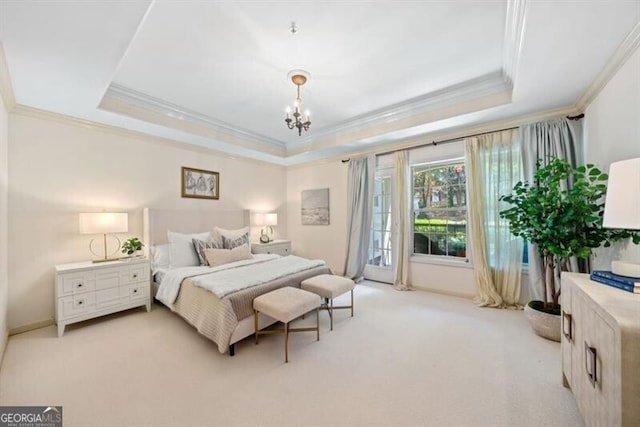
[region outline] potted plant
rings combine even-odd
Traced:
[[[508,221],[511,233],[537,245],[539,255],[543,261],[543,301],[532,301],[528,303],[525,312],[535,332],[544,337],[560,341],[560,294],[559,271],[568,271],[568,260],[572,257],[588,259],[593,249],[602,246],[608,247],[615,241],[631,237],[636,245],[640,242],[640,234],[626,230],[602,228],[607,175],[591,164],[573,169],[568,162],[555,158],[542,168],[539,159],[533,185],[526,182],[519,182],[513,187],[511,195],[501,195],[500,200],[507,202],[511,207],[500,212],[500,216]],[[565,183],[571,182],[571,188],[567,189]]]
[[[137,237],[133,237],[125,241],[125,242],[122,246],[122,253],[131,256],[131,257],[136,256],[139,251],[141,251],[144,245]]]

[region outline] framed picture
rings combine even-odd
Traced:
[[[185,167],[182,167],[182,197],[188,198],[219,199],[219,173],[211,171],[204,170]]]
[[[304,190],[302,192],[301,211],[302,225],[329,225],[329,188],[324,189]]]

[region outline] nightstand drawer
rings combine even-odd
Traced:
[[[80,316],[95,309],[95,293],[90,292],[85,294],[71,296],[60,298],[58,302],[58,314],[60,318],[65,319]]]
[[[131,266],[127,271],[127,283],[135,283],[140,282],[149,281],[150,273],[148,265],[137,265],[135,266]]]
[[[149,288],[149,284],[131,284],[133,285],[124,286],[120,288],[120,294],[121,302],[124,302],[148,299],[149,293],[148,295]]]
[[[116,306],[120,303],[120,287],[112,287],[112,288],[96,291],[95,296],[96,304],[96,308],[100,309],[105,307]]]
[[[67,295],[76,294],[95,290],[95,272],[84,272],[82,273],[75,273],[60,275],[58,279],[58,291],[60,296]]]
[[[291,254],[291,241],[287,240],[279,240],[268,243],[255,243],[251,245],[251,249],[253,254],[278,254],[276,255],[286,256]]]
[[[96,290],[99,290],[119,287],[121,284],[121,271],[125,269],[104,269],[96,272],[96,282],[95,286]]]

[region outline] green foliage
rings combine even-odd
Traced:
[[[508,221],[511,233],[537,245],[539,254],[545,261],[545,269],[552,269],[566,261],[569,257],[588,258],[594,249],[603,245],[607,247],[617,240],[631,238],[635,244],[640,243],[640,234],[626,230],[602,228],[602,223],[604,212],[604,198],[608,176],[591,164],[573,169],[569,163],[560,159],[554,159],[545,166],[538,160],[533,185],[526,182],[519,182],[513,187],[511,195],[501,195],[500,200],[510,203],[511,207],[500,212],[500,216]],[[559,283],[557,290],[552,275],[546,272],[546,280],[545,303],[548,303],[546,290],[551,296],[556,305],[560,294]],[[566,182],[570,182],[570,188],[566,188]]]
[[[137,237],[135,237],[128,239],[122,246],[122,251],[120,251],[124,254],[131,255],[140,250],[141,250],[144,245]]]

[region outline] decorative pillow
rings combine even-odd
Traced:
[[[216,226],[213,230],[213,236],[220,236],[221,238],[225,237],[229,239],[234,239],[250,232],[249,227],[245,227],[237,229],[230,230],[221,228]]]
[[[172,268],[188,266],[197,266],[201,264],[193,244],[192,240],[195,239],[206,241],[212,240],[209,232],[187,234],[168,231],[167,236],[170,243],[170,267]]]
[[[204,250],[206,258],[210,266],[216,266],[237,261],[253,258],[249,245],[239,246],[233,249],[206,249]]]
[[[208,266],[209,264],[206,258],[204,250],[207,249],[223,249],[222,243],[213,240],[207,241],[195,239],[191,239],[199,259],[201,266]]]
[[[228,238],[222,235],[223,244],[224,249],[233,249],[243,245],[249,245],[249,233],[244,234],[234,238]]]

